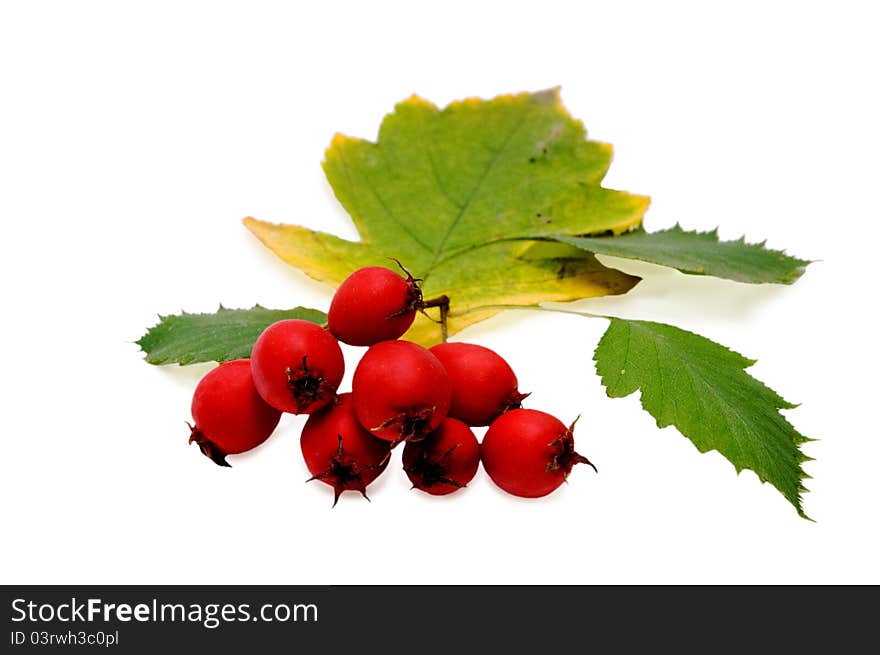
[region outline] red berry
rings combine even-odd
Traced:
[[[386,468],[390,453],[390,443],[373,436],[362,427],[354,415],[350,393],[340,394],[335,402],[309,417],[301,433],[301,448],[307,467],[312,474],[311,480],[319,480],[334,488],[334,506],[344,490],[357,490],[366,498],[366,487]]]
[[[402,457],[404,470],[415,488],[433,495],[444,495],[454,492],[467,485],[473,478],[478,468],[480,456],[480,449],[478,441],[468,426],[456,419],[446,418],[433,433],[420,442],[407,442]]]
[[[515,409],[503,414],[491,424],[484,438],[481,448],[481,455],[484,468],[497,486],[511,494],[523,497],[539,497],[549,494],[563,483],[576,463],[585,463],[595,468],[591,462],[574,451],[573,425],[568,428],[556,418],[546,413],[529,409]]]
[[[385,340],[396,339],[404,334],[413,323],[416,311],[422,307],[422,295],[415,278],[404,269],[407,274],[406,280],[388,268],[373,266],[359,269],[346,278],[336,290],[328,312],[328,329],[339,340],[352,346],[369,346]]]
[[[449,416],[456,418],[472,426],[487,426],[506,410],[520,407],[520,403],[529,394],[521,394],[518,390],[517,379],[512,369],[503,358],[489,348],[469,343],[451,342],[434,345],[430,350],[441,362],[449,375],[453,392]]]
[[[329,332],[314,323],[297,319],[288,319],[274,323],[264,330],[253,347],[251,361],[256,388],[265,401],[279,410],[295,414],[309,414],[325,406],[333,399],[344,374],[343,354],[338,343]]]
[[[196,386],[192,402],[191,411],[196,426],[191,427],[190,443],[196,442],[203,453],[218,465],[229,466],[225,459],[226,455],[242,453],[259,445],[269,437],[279,422],[281,413],[263,401],[255,388],[249,359],[241,359],[224,363],[208,372]]]
[[[360,423],[374,435],[397,444],[401,441],[422,439],[439,426],[448,413],[452,392],[450,382],[445,370],[437,358],[419,345],[406,341],[383,341],[369,348],[360,361],[355,371],[352,384],[355,411]]]

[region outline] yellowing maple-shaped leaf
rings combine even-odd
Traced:
[[[383,120],[376,143],[336,134],[326,153],[324,170],[337,198],[351,215],[362,241],[355,242],[295,225],[277,225],[248,217],[244,224],[279,257],[314,278],[335,286],[354,270],[365,265],[393,266],[389,258],[399,259],[416,277],[421,278],[425,298],[446,294],[450,298],[449,333],[494,314],[493,305],[524,305],[627,292],[639,279],[602,265],[591,253],[563,244],[539,243],[528,238],[543,231],[565,236],[618,234],[640,225],[649,198],[600,187],[611,160],[610,145],[588,140],[582,123],[570,116],[560,102],[558,88],[542,92],[500,96],[491,100],[467,99],[440,109],[416,95],[402,102]],[[426,344],[440,340],[440,329],[422,316],[405,337]]]

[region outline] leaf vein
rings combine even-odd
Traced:
[[[434,256],[430,266],[436,264],[445,247],[446,243],[469,208],[492,169],[508,146],[515,135],[525,123],[530,113],[525,112],[518,122],[504,140],[498,150],[494,152],[492,156],[478,178],[460,209],[447,229],[439,244],[434,252]]]
[[[368,180],[366,186],[372,193],[389,218],[396,224],[418,245],[423,249],[430,252],[431,248],[420,239],[416,233],[412,231],[410,227],[400,220],[390,208],[378,191],[373,183]],[[352,181],[350,170],[350,165],[344,152],[340,152],[340,157],[349,182],[349,188],[354,189],[356,188]],[[386,166],[390,168],[383,155],[383,160]]]
[[[429,162],[429,166],[436,185],[442,196],[452,205],[460,211],[462,208],[462,204],[451,196],[443,184],[437,166],[432,150],[428,147],[426,151],[427,158]]]

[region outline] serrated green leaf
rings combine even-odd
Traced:
[[[263,330],[276,321],[296,318],[322,325],[326,323],[326,314],[317,310],[300,307],[288,310],[273,310],[256,305],[249,309],[228,309],[221,306],[215,314],[192,314],[184,312],[180,315],[160,316],[160,322],[149,330],[137,343],[146,354],[146,361],[152,364],[169,364],[176,363],[182,365],[213,361],[220,362],[249,357],[254,343]]]
[[[746,243],[744,238],[732,241],[720,241],[716,230],[708,232],[685,231],[677,224],[672,228],[650,233],[640,229],[617,236],[575,237],[563,235],[552,235],[548,237],[590,252],[644,261],[674,268],[684,273],[719,277],[747,283],[772,283],[793,284],[802,274],[809,261],[790,256],[783,252],[765,248],[763,243],[757,244]]]
[[[351,215],[362,241],[354,242],[298,226],[275,225],[247,217],[245,224],[265,244],[287,262],[319,280],[336,285],[359,265],[389,265],[389,256],[399,259],[422,283],[426,298],[446,293],[451,298],[449,333],[491,314],[477,308],[489,305],[533,305],[546,300],[565,300],[627,292],[639,279],[606,267],[587,254],[555,258],[521,257],[532,241],[516,242],[541,229],[568,235],[627,231],[640,223],[649,199],[599,186],[610,164],[611,147],[588,139],[582,123],[572,118],[561,104],[557,90],[456,102],[443,109],[415,96],[399,104],[383,121],[377,142],[336,135],[325,155],[324,170],[337,198]],[[441,338],[438,327],[420,316],[408,337],[428,344]],[[473,275],[473,265],[478,265],[483,275]]]
[[[729,460],[738,472],[745,468],[754,471],[762,481],[771,483],[793,504],[799,515],[807,519],[802,506],[803,481],[807,476],[800,465],[810,459],[800,451],[800,445],[810,440],[794,429],[778,410],[796,407],[744,371],[754,362],[702,336],[664,324],[614,318],[595,350],[596,368],[610,397],[624,397],[640,389],[642,406],[655,418],[660,428],[673,425],[702,452],[716,450]]]

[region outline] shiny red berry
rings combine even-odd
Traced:
[[[368,349],[360,361],[355,371],[352,384],[355,412],[362,425],[374,435],[394,443],[422,439],[436,429],[447,415],[452,395],[451,384],[444,368],[437,358],[424,348],[410,341],[382,341]]]
[[[357,270],[346,278],[336,290],[328,312],[328,329],[339,340],[352,346],[369,346],[384,340],[395,339],[403,335],[414,322],[416,311],[422,307],[422,295],[416,279],[406,271],[406,279],[388,268],[372,266]]]
[[[521,402],[528,394],[519,393],[517,379],[512,369],[502,357],[489,348],[473,344],[457,342],[448,342],[433,346],[429,351],[441,361],[449,376],[453,390],[452,401],[449,416],[460,420],[471,426],[486,426],[507,410],[520,407]]]
[[[251,359],[254,382],[259,393],[267,403],[279,410],[295,414],[309,414],[325,406],[332,401],[344,374],[344,363],[342,351],[336,339],[326,330],[311,322],[297,319],[288,319],[271,324],[258,338],[253,348]]]
[[[196,426],[191,426],[190,443],[196,442],[203,453],[218,465],[229,466],[225,459],[227,455],[242,453],[258,446],[270,436],[279,422],[281,412],[267,404],[259,395],[254,384],[249,360],[241,359],[224,363],[208,372],[197,385],[192,399],[191,412]]]
[[[596,468],[587,458],[574,451],[573,425],[568,427],[551,415],[540,411],[528,409],[515,409],[503,414],[491,424],[481,444],[481,456],[484,468],[495,484],[508,493],[523,497],[539,497],[547,495],[559,487],[566,479],[575,463],[584,463]]]

